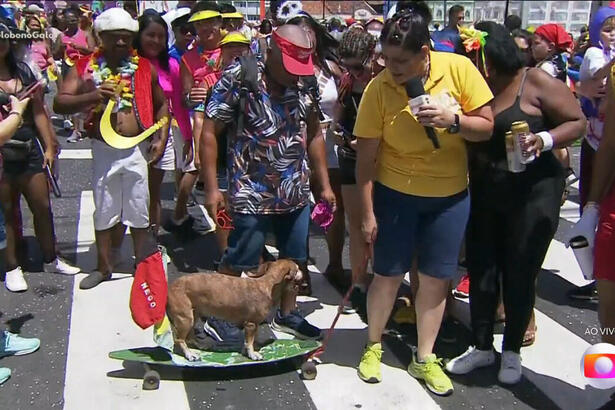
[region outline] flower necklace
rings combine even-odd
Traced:
[[[117,74],[114,74],[108,65],[103,56],[102,50],[98,49],[92,56],[90,62],[90,68],[92,72],[92,78],[96,86],[98,87],[105,82],[109,82],[117,84],[118,88],[121,87],[121,94],[119,99],[118,110],[129,109],[132,107],[132,100],[134,96],[131,92],[131,82],[138,67],[139,57],[134,49],[131,56],[122,60],[117,68]],[[102,110],[103,104],[96,107],[95,112]]]

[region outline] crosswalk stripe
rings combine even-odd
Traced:
[[[312,399],[319,410],[346,408],[364,408],[368,409],[387,408],[440,409],[431,396],[416,379],[409,376],[397,359],[389,356],[388,352],[384,353],[382,368],[383,382],[367,386],[357,375],[356,368],[361,357],[364,344],[367,340],[366,325],[357,314],[345,314],[340,317],[331,336],[330,343],[322,357],[324,362],[318,366],[318,377],[311,381],[303,381]],[[327,281],[315,265],[309,265],[312,282],[313,297],[298,297],[298,304],[304,310],[314,310],[305,317],[312,324],[322,329],[329,329],[336,314],[342,297]],[[267,250],[274,256],[278,256],[278,251],[274,246],[266,245]],[[290,336],[276,332],[278,338],[289,338]],[[335,388],[331,388],[331,382],[335,380]],[[391,366],[391,359],[396,362]]]
[[[62,149],[58,157],[60,159],[68,159],[72,160],[87,159],[92,159],[92,149]]]
[[[140,378],[108,377],[117,371],[119,376],[128,372],[123,371],[121,362],[108,358],[108,352],[119,349],[153,345],[151,329],[142,332],[132,321],[128,306],[128,298],[132,281],[130,275],[113,274],[113,280],[88,291],[79,290],[78,284],[85,275],[80,273],[74,281],[64,394],[66,410],[94,408],[123,409],[141,408],[156,409],[189,409],[187,396],[182,382],[162,380],[160,390],[154,391],[142,391]],[[91,246],[90,252],[77,254],[77,265],[87,270],[93,269],[95,264],[94,231],[92,220],[94,206],[92,191],[83,191],[81,198],[78,227],[78,247]],[[141,374],[140,368],[133,369],[132,373]]]
[[[560,217],[572,223],[576,223],[579,219],[579,204],[576,203],[569,200],[566,200],[564,204],[560,209]]]

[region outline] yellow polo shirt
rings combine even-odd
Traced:
[[[430,197],[447,197],[467,189],[468,181],[466,142],[460,134],[450,134],[446,129],[435,129],[442,148],[435,150],[423,127],[411,113],[405,88],[395,83],[388,69],[385,69],[368,84],[361,100],[353,134],[359,138],[376,138],[381,140],[377,164],[377,181],[395,190],[412,195]],[[433,99],[448,105],[457,112],[470,112],[488,103],[494,97],[479,71],[468,58],[459,55],[432,51],[430,74],[424,88]]]

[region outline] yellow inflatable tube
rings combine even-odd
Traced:
[[[116,103],[114,99],[110,99],[103,113],[100,123],[100,132],[103,139],[109,146],[118,149],[125,149],[132,148],[148,138],[168,122],[168,118],[166,116],[155,123],[155,124],[134,137],[125,137],[117,133],[113,128],[111,124],[111,114]]]

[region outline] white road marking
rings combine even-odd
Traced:
[[[72,160],[87,159],[92,159],[92,149],[62,149],[58,157],[60,159],[68,159]]]
[[[579,204],[568,200],[566,200],[564,204],[560,210],[560,217],[572,223],[576,223],[580,219],[579,208]]]
[[[151,329],[142,330],[133,322],[130,314],[128,301],[132,282],[130,275],[113,274],[115,280],[104,283],[93,289],[85,291],[79,289],[79,282],[86,275],[82,274],[75,277],[68,348],[64,395],[65,401],[64,410],[93,408],[100,409],[188,409],[189,405],[183,381],[161,381],[160,389],[156,391],[141,391],[142,380],[138,378],[121,378],[109,377],[107,373],[123,370],[122,362],[108,358],[108,353],[113,350],[153,345]],[[95,264],[94,233],[92,218],[94,209],[92,191],[82,191],[78,230],[78,248],[90,247],[90,251],[79,253],[77,257],[77,264],[85,270],[91,270]]]
[[[535,309],[537,332],[536,342],[532,346],[521,349],[523,375],[560,408],[587,408],[587,393],[584,389],[586,385],[580,367],[583,353],[590,345],[584,340],[539,311]],[[453,315],[469,328],[470,324],[470,317],[468,300],[455,299],[452,311]],[[494,348],[501,353],[502,341],[502,334],[494,334]],[[493,371],[497,373],[498,368],[493,365]]]

